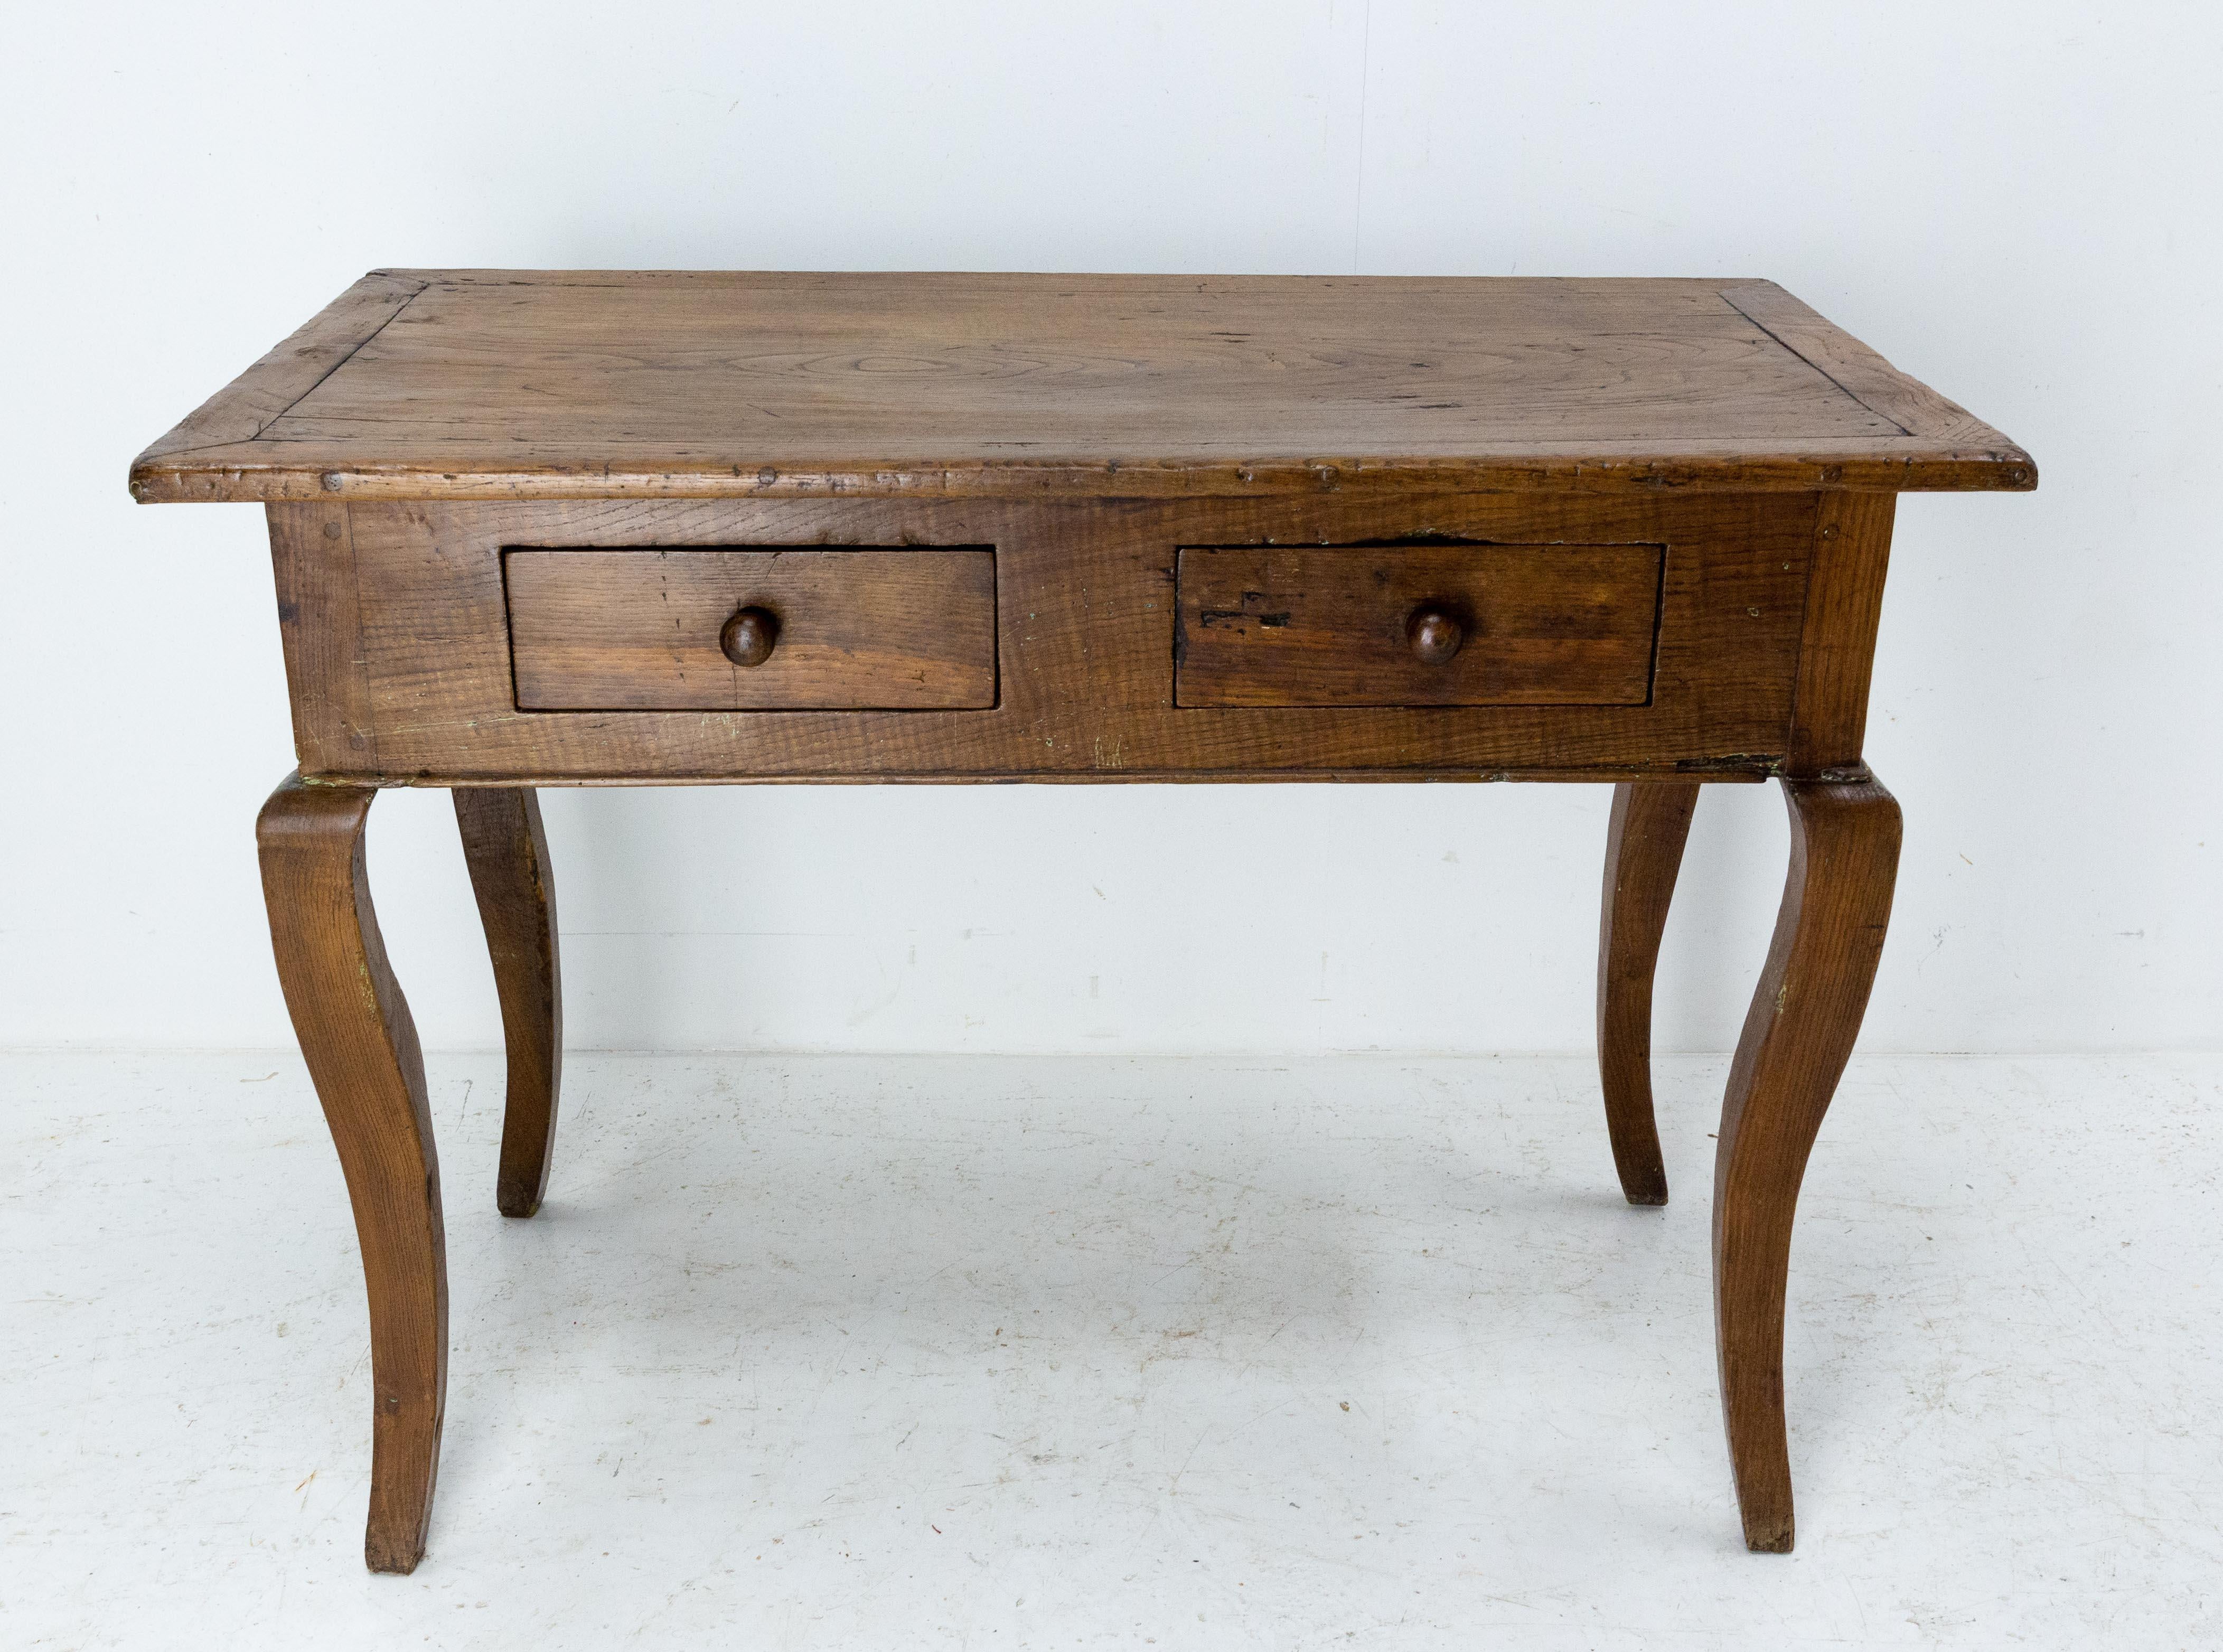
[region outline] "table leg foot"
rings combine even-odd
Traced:
[[[497,1185],[497,1206],[503,1216],[527,1218],[538,1212],[545,1195],[552,1159],[562,1057],[561,992],[554,891],[545,838],[534,791],[522,788],[457,788],[451,796],[493,965],[502,1014],[507,1056],[507,1099]]]
[[[407,1573],[422,1558],[437,1471],[446,1377],[447,1295],[438,1174],[420,1050],[409,1010],[387,960],[367,882],[363,830],[375,790],[305,784],[293,775],[265,804],[256,830],[276,963],[292,1019],[342,1163],[356,1220],[368,1295],[372,1348],[373,1469],[365,1552],[371,1570]]]
[[[1640,1206],[1665,1206],[1668,1194],[1651,1088],[1650,1044],[1654,970],[1699,786],[1696,782],[1666,780],[1619,784],[1615,789],[1604,870],[1598,965],[1596,1022],[1599,1061],[1609,1132],[1618,1175],[1628,1202]]]
[[[1792,829],[1789,874],[1773,938],[1730,1072],[1718,1141],[1713,1225],[1716,1341],[1725,1423],[1747,1546],[1755,1552],[1789,1552],[1794,1542],[1794,1516],[1784,1405],[1782,1351],[1788,1258],[1796,1201],[1807,1158],[1860,1029],[1889,918],[1901,836],[1900,810],[1888,791],[1863,769],[1841,780],[1785,779]]]

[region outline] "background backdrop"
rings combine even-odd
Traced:
[[[11,240],[0,480],[7,799],[0,808],[0,1042],[155,1046],[290,1044],[262,924],[250,823],[292,753],[261,514],[253,507],[134,508],[123,483],[135,452],[369,267],[443,265],[1770,276],[2030,448],[2043,476],[2035,495],[1905,498],[1875,680],[1869,757],[1907,810],[1906,856],[1865,1045],[1901,1050],[2214,1047],[2223,1041],[2215,718],[2223,598],[2211,463],[2223,426],[2216,117],[2223,9],[2209,5],[1709,5],[1326,3],[598,5],[35,7],[12,25],[0,120]],[[1604,787],[1108,787],[589,791],[546,793],[574,1046],[913,1050],[1586,1048]],[[1775,789],[1707,791],[1661,967],[1660,1046],[1713,1050],[1732,1044],[1780,889],[1786,837]],[[496,1043],[496,1007],[444,793],[389,793],[372,816],[371,864],[390,947],[430,1048]]]

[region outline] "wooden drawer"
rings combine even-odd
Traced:
[[[708,549],[512,550],[503,557],[516,704],[520,710],[852,709],[991,709],[997,697],[995,554],[988,548],[861,550]]]
[[[1176,704],[1182,707],[1400,707],[1522,705],[1642,706],[1651,696],[1661,599],[1664,547],[1655,545],[1409,544],[1382,545],[1181,548],[1177,560]]]

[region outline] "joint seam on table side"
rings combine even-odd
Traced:
[[[1830,520],[1830,500],[1818,494],[1813,497],[1814,513],[1811,527],[1800,608],[1800,624],[1798,655],[1792,673],[1789,714],[1785,728],[1785,751],[1774,771],[1779,775],[1787,775],[1798,749],[1799,719],[1806,702],[1804,669],[1817,590],[1816,571],[1820,559],[1823,526]]]
[[[364,604],[351,506],[343,503],[338,506],[348,561],[348,573],[354,600],[354,634],[350,642],[350,666],[356,679],[366,724],[362,730],[374,766],[382,770],[383,761],[380,753],[379,717],[377,704],[372,694],[367,641],[368,628],[364,621]],[[394,312],[408,307],[406,302]],[[507,594],[505,590],[505,615],[507,610]]]
[[[1662,543],[1658,548],[1659,552],[1656,570],[1651,644],[1644,707],[1649,709],[1656,704],[1658,686],[1657,677],[1665,620],[1665,605],[1668,559],[1674,553],[1672,543]]]

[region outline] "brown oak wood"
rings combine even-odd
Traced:
[[[299,1040],[338,1152],[355,1216],[369,1303],[373,1405],[372,1479],[364,1554],[372,1571],[412,1572],[424,1552],[437,1469],[446,1383],[448,1298],[438,1173],[419,1041],[406,1001],[388,965],[367,882],[363,829],[375,791],[360,788],[306,785],[293,775],[268,800],[256,823],[261,863],[278,973]]]
[[[1678,772],[1749,779],[1775,771],[1786,750],[1817,498],[1800,495],[1563,495],[1501,494],[1415,501],[1389,509],[1340,500],[938,505],[871,501],[574,505],[350,505],[345,538],[326,540],[318,522],[332,505],[271,507],[303,524],[273,528],[279,556],[318,563],[344,558],[344,602],[280,604],[292,659],[329,673],[293,678],[305,773],[390,785],[838,779],[1029,779],[1606,777]],[[723,709],[543,712],[520,709],[504,606],[503,550],[888,546],[995,548],[998,690],[992,709],[853,711]],[[1423,538],[1625,546],[1662,558],[1651,700],[1642,705],[1187,708],[1174,704],[1175,563],[1183,545],[1338,545]],[[1433,681],[1395,633],[1405,615],[1384,615],[1400,670]]]
[[[1894,495],[1823,495],[1816,515],[1791,736],[1784,767],[1787,773],[1811,777],[1858,766],[1861,760],[1873,653],[1880,620],[1896,504]]]
[[[141,500],[843,497],[1250,497],[1290,492],[1385,498],[1457,489],[2023,489],[2036,485],[2029,456],[1766,281],[1022,274],[833,274],[419,270],[374,272],[310,327],[349,352],[312,379],[276,350],[195,419],[190,443],[158,443],[133,466],[130,486]]]
[[[1655,1119],[1650,1069],[1653,982],[1658,955],[1699,789],[1694,782],[1658,780],[1618,785],[1615,789],[1605,861],[1597,974],[1596,1029],[1601,1078],[1610,1140],[1618,1176],[1628,1203],[1662,1207],[1668,1201],[1667,1183]]]
[[[277,607],[287,674],[297,753],[305,772],[327,772],[375,777],[381,772],[375,729],[381,709],[373,698],[365,658],[362,606],[358,600],[351,511],[337,503],[272,509],[266,513],[277,590]]]
[[[680,549],[509,550],[505,559],[517,709],[523,711],[739,709],[981,709],[996,698],[996,568],[992,550]],[[755,664],[743,666],[725,651],[736,611],[766,610],[773,621]]]
[[[1782,1372],[1783,1330],[1793,1214],[1807,1159],[1861,1026],[1888,924],[1900,843],[1900,812],[1895,801],[1871,773],[1837,781],[1784,780],[1792,831],[1788,879],[1771,947],[1733,1062],[1718,1136],[1712,1230],[1717,1352],[1725,1423],[1747,1545],[1756,1552],[1789,1552],[1795,1534]]]
[[[1892,367],[1889,362],[1773,282],[1731,282],[1719,288],[1722,300],[1843,391],[1912,438],[1931,440],[1950,447],[1992,445],[1998,433],[1961,407]],[[2003,486],[2027,489],[2036,485],[2036,470],[2025,456],[2004,455]],[[1823,476],[1824,484],[1855,486],[1843,476]]]
[[[365,276],[146,450],[135,467],[166,464],[179,486],[196,471],[196,455],[253,443],[425,291],[426,281],[386,272],[373,272]],[[229,497],[224,482],[210,477],[204,485],[208,497]]]
[[[1658,545],[1432,545],[1182,548],[1177,571],[1176,703],[1182,707],[1644,705],[1650,696],[1665,552]],[[1414,625],[1433,613],[1434,640],[1424,649]]]
[[[1717,1160],[1714,1258],[1724,1412],[1748,1542],[1788,1548],[1793,1529],[1779,1359],[1792,1217],[1806,1157],[1858,1028],[1889,911],[1899,817],[1861,757],[1897,491],[2035,487],[2029,455],[1769,282],[1736,281],[375,271],[141,456],[130,476],[135,498],[265,502],[300,771],[263,812],[263,864],[281,980],[347,1173],[370,1291],[375,1402],[369,1561],[406,1570],[422,1551],[441,1423],[446,1314],[438,1176],[413,1031],[385,960],[365,880],[362,827],[375,785],[451,785],[503,1005],[510,1079],[497,1204],[530,1214],[547,1185],[562,1049],[555,909],[534,784],[1613,779],[1599,960],[1599,1059],[1617,1169],[1633,1202],[1666,1198],[1648,1075],[1652,976],[1698,785],[1784,778],[1794,848],[1777,935],[1731,1075]]]
[[[507,1058],[507,1096],[497,1185],[497,1207],[504,1216],[526,1219],[538,1212],[545,1196],[552,1159],[563,1052],[560,971],[553,877],[537,796],[528,788],[456,789],[453,801],[478,909],[488,944],[502,1016]]]

